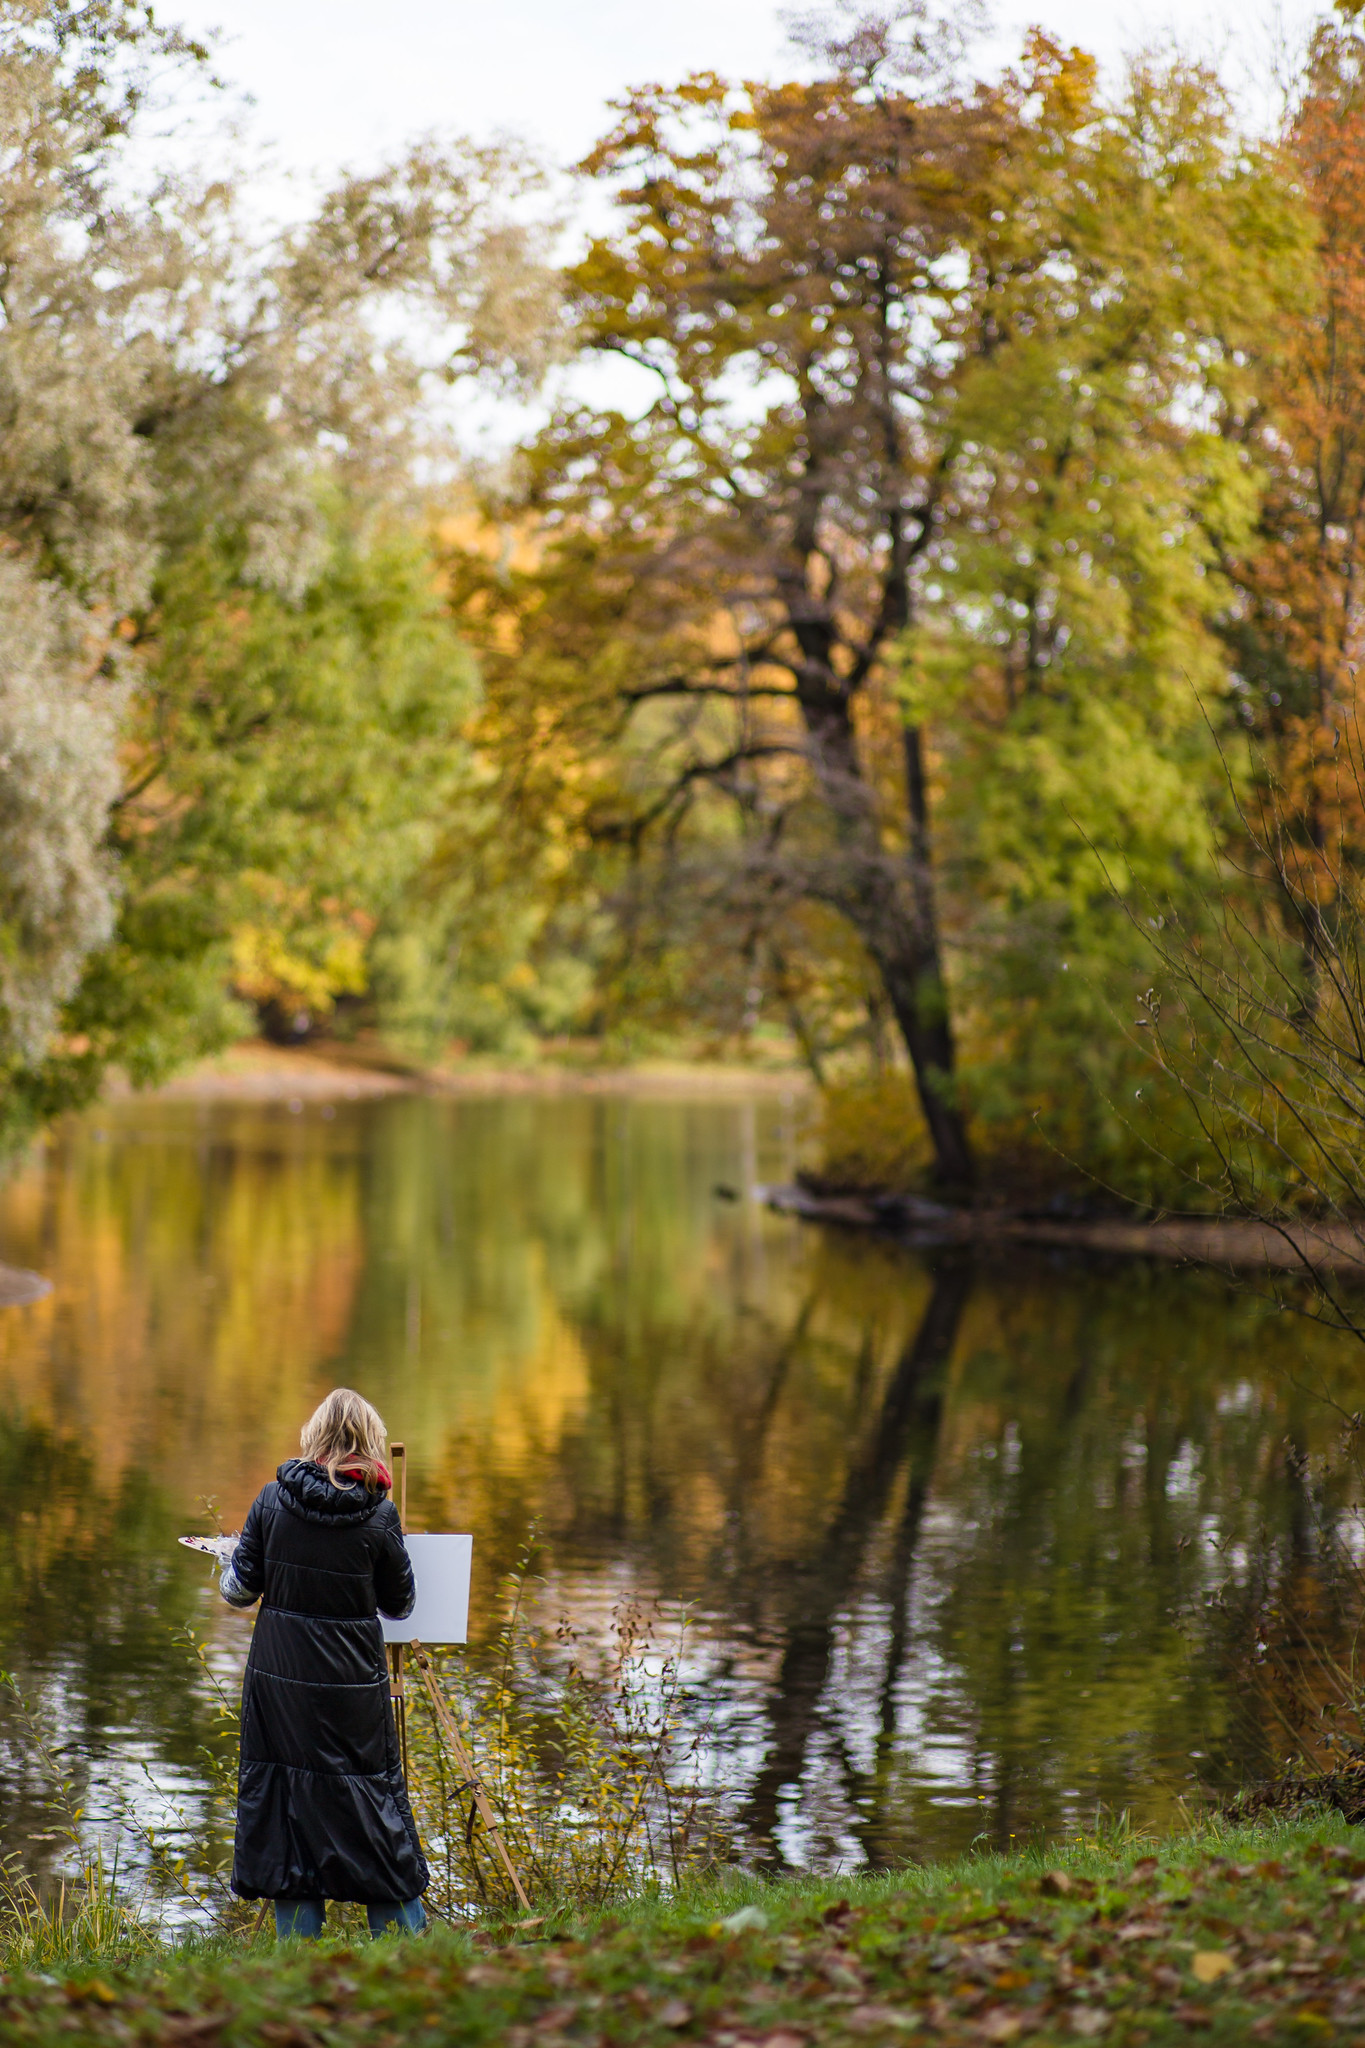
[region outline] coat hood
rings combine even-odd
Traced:
[[[333,1485],[326,1471],[315,1462],[292,1458],[280,1466],[276,1474],[284,1506],[305,1520],[335,1524],[352,1524],[369,1521],[385,1497],[381,1492],[370,1493],[361,1485],[341,1488]]]

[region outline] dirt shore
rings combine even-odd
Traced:
[[[806,1094],[811,1084],[801,1071],[678,1061],[649,1061],[625,1067],[601,1068],[548,1061],[534,1065],[514,1065],[472,1060],[423,1068],[403,1066],[376,1049],[333,1046],[285,1048],[251,1040],[183,1071],[158,1088],[136,1098],[126,1084],[114,1080],[106,1090],[106,1100],[217,1101],[351,1101],[416,1093],[441,1095],[574,1094],[684,1097]]]

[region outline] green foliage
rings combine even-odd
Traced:
[[[989,1148],[1058,1152],[1138,1193],[1161,1183],[1166,1165],[1144,1160],[1138,1091],[1153,1081],[1130,1022],[1148,961],[1133,918],[1155,904],[1197,926],[1221,887],[1219,851],[1237,832],[1216,732],[1226,720],[1227,673],[1220,624],[1237,597],[1222,565],[1251,544],[1260,479],[1231,433],[1254,396],[1250,360],[1277,314],[1308,283],[1308,227],[1272,153],[1249,150],[1233,129],[1218,83],[1195,68],[1138,69],[1124,102],[1102,108],[1066,64],[1034,45],[1032,154],[1004,172],[982,251],[1000,279],[988,298],[1001,341],[964,366],[952,415],[963,446],[949,486],[949,520],[925,559],[922,618],[904,640],[904,714],[931,733],[939,764],[938,833],[975,1118]],[[1197,1152],[1197,1126],[1163,1137],[1166,1154]]]
[[[44,1062],[15,1077],[12,1099],[45,1112],[87,1097],[111,1062],[142,1084],[241,1033],[255,1010],[286,1030],[329,1016],[340,996],[366,994],[402,1027],[415,1007],[411,976],[396,971],[410,926],[422,927],[425,877],[446,818],[468,780],[469,758],[460,736],[476,694],[472,666],[442,610],[429,554],[418,536],[394,525],[359,533],[334,505],[325,557],[298,598],[250,582],[242,547],[203,545],[168,569],[158,588],[144,686],[135,694],[126,744],[131,773],[113,825],[123,899],[113,938],[91,956],[64,1013],[65,1036]]]
[[[474,702],[473,669],[440,608],[431,560],[418,537],[394,526],[359,534],[337,507],[324,562],[297,600],[249,583],[242,547],[200,548],[162,579],[147,690],[139,701],[136,736],[146,787],[119,825],[125,865],[145,901],[164,891],[191,903],[201,917],[211,902],[236,991],[259,1007],[325,1017],[339,997],[371,986],[371,944],[402,931],[443,823],[468,774],[459,731]]]

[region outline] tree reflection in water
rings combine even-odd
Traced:
[[[171,1544],[215,1493],[231,1527],[327,1385],[360,1384],[413,1448],[413,1524],[475,1530],[477,1627],[494,1629],[496,1580],[538,1524],[549,1617],[567,1606],[589,1634],[627,1590],[692,1610],[689,1656],[712,1759],[753,1855],[770,1863],[888,1862],[1078,1825],[1100,1801],[1160,1824],[1201,1772],[1227,1784],[1284,1748],[1271,1719],[1249,1709],[1237,1639],[1268,1569],[1342,1634],[1354,1611],[1336,1597],[1295,1454],[1327,1448],[1337,1423],[1322,1394],[1362,1407],[1356,1349],[1206,1275],[1050,1262],[924,1260],[713,1199],[713,1186],[789,1172],[791,1107],[782,1103],[525,1097],[288,1107],[133,1103],[67,1125],[0,1190],[0,1255],[53,1275],[48,1301],[0,1315],[0,1454],[18,1519],[0,1567],[0,1655],[47,1706],[99,1794],[143,1770],[191,1790],[207,1709],[172,1639],[175,1624],[215,1613],[201,1567]],[[34,1789],[5,1722],[3,1845],[31,1826]],[[243,1626],[213,1618],[226,1664],[243,1654]],[[1330,1524],[1349,1500],[1328,1482],[1318,1503]],[[1227,1580],[1225,1607],[1205,1612],[1204,1596]]]

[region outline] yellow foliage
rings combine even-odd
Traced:
[[[926,1128],[912,1076],[897,1069],[859,1081],[829,1087],[823,1095],[820,1131],[821,1179],[840,1186],[901,1189],[920,1179],[930,1158]]]

